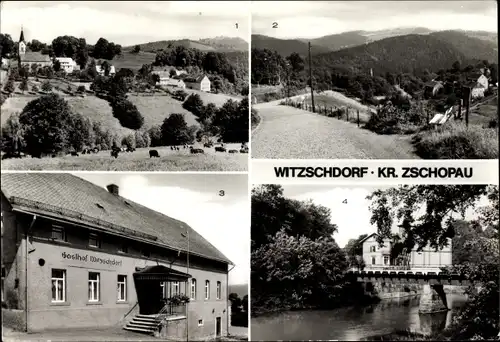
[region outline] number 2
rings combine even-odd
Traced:
[[[277,22],[273,22],[272,27],[273,28],[278,28],[278,23]]]
[[[237,22],[235,25],[236,29],[240,28],[239,27]]]

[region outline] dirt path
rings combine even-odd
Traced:
[[[414,153],[409,136],[379,135],[364,129],[359,128],[354,124],[316,114],[306,111],[286,106],[278,105],[279,101],[254,105],[262,121],[252,135],[252,158],[281,159],[414,159],[418,158]]]

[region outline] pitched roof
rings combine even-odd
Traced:
[[[19,40],[19,42],[23,42],[25,41],[24,37],[24,33],[22,28],[21,31]]]
[[[154,71],[153,74],[157,74],[160,78],[170,78],[170,72],[168,71]]]
[[[192,76],[188,76],[185,78],[184,79],[185,82],[194,83],[199,83],[207,76],[204,74],[199,74],[201,75]]]
[[[184,222],[174,219],[122,197],[114,195],[101,187],[68,173],[1,173],[1,190],[11,205],[15,208],[61,218],[72,222],[94,226],[113,233],[125,234],[130,238],[155,244],[175,250],[187,251],[187,240],[182,234],[189,233],[189,253],[210,259],[232,264],[230,260],[204,238]]]
[[[20,55],[20,58],[22,62],[49,62],[51,61],[49,56],[48,55],[44,55],[39,52],[27,52],[24,54]]]

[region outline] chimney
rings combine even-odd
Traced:
[[[111,184],[107,186],[107,190],[112,194],[116,196],[120,195],[119,194],[119,188],[118,186],[114,184]]]

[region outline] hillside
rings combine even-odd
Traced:
[[[371,42],[383,39],[395,37],[404,35],[415,34],[425,35],[431,33],[431,30],[423,27],[411,27],[409,28],[400,28],[388,29],[373,31],[360,31],[359,34],[365,37],[369,43]]]
[[[237,37],[231,37],[219,36],[221,37],[210,38],[206,38],[198,40],[199,43],[210,46],[217,50],[219,52],[246,51],[250,50],[249,49],[249,45],[246,41],[241,38]]]
[[[307,57],[308,51],[308,43],[304,41],[297,39],[280,39],[266,36],[262,35],[252,35],[251,47],[259,49],[267,49],[271,50],[276,51],[281,55],[285,57],[288,56],[294,52]],[[330,49],[319,45],[312,44],[311,52],[315,54],[328,52],[331,51]]]
[[[458,51],[463,54],[469,59],[486,60],[490,62],[496,62],[498,59],[498,46],[496,42],[495,43],[488,41],[468,36],[466,32],[454,31],[442,31],[431,33],[430,36],[434,37],[450,44]]]
[[[361,34],[360,31],[353,31],[337,34],[329,35],[318,38],[311,40],[311,44],[327,48],[332,51],[335,51],[350,47],[361,45],[367,43],[368,41],[367,37]],[[305,41],[307,44],[307,40],[302,40]]]
[[[145,64],[150,64],[154,62],[156,54],[151,52],[145,52],[141,51],[138,53],[134,53],[130,51],[123,51],[122,54],[115,56],[111,62],[111,64],[115,66],[116,71],[122,68],[126,68],[137,71]]]
[[[483,31],[460,31],[470,37],[479,39],[491,42],[494,43],[497,47],[498,43],[498,37],[497,33],[493,32]]]
[[[187,39],[180,40],[166,40],[146,43],[142,44],[138,44],[143,52],[155,52],[159,50],[163,50],[174,47],[178,46],[182,46],[188,48],[192,48],[197,49],[203,51],[215,51],[216,49],[209,45]],[[122,48],[125,51],[131,51],[135,46],[130,46]]]
[[[363,73],[368,73],[371,67],[375,75],[385,75],[386,72],[397,73],[401,72],[416,73],[422,72],[426,69],[431,70],[447,69],[456,60],[463,62],[469,59],[462,52],[456,49],[453,45],[435,37],[427,35],[416,35],[414,34],[383,39],[364,45],[341,50],[320,55],[313,58],[313,63],[316,67],[323,68],[328,68],[337,67]]]

